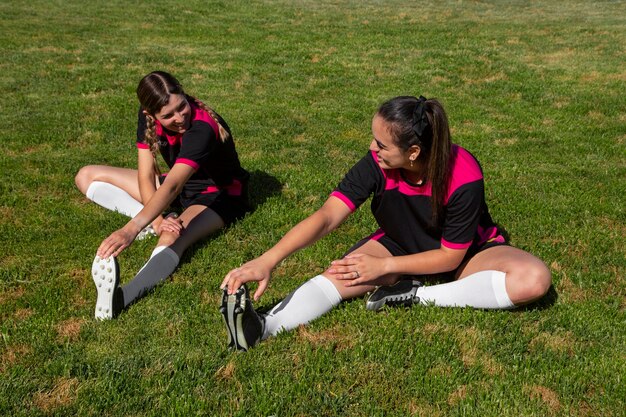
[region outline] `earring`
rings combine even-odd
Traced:
[[[414,163],[414,160],[412,159],[410,159],[410,167],[413,167]]]

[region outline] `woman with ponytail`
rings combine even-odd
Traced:
[[[230,346],[239,349],[247,349],[265,338],[309,322],[326,313],[342,301],[372,293],[365,304],[369,310],[378,310],[385,305],[428,305],[469,307],[487,309],[510,309],[539,299],[548,291],[552,277],[544,263],[532,255],[508,245],[501,231],[491,219],[484,199],[483,176],[479,163],[468,151],[452,143],[446,114],[439,101],[420,97],[397,97],[382,104],[372,120],[373,138],[368,152],[346,175],[321,208],[290,230],[275,246],[259,257],[228,273],[222,284],[224,291],[221,309],[227,326]],[[272,269],[290,254],[313,243],[335,229],[372,195],[371,210],[380,228],[352,247],[343,258],[332,262],[327,270],[306,282],[263,316],[254,311],[245,282],[258,281],[254,299],[258,299],[267,287]],[[422,281],[432,275],[447,278],[448,282],[437,285],[422,286]]]
[[[98,293],[95,314],[98,319],[114,318],[123,309],[144,295],[173,272],[183,253],[190,245],[242,217],[249,209],[247,200],[248,172],[241,167],[228,125],[217,113],[200,101],[186,94],[178,81],[170,73],[155,71],[145,76],[138,85],[137,94],[140,104],[137,133],[138,170],[96,165],[83,167],[76,176],[76,185],[89,199],[102,206],[132,217],[128,223],[105,239],[99,247],[91,269]],[[132,281],[123,287],[119,286],[119,269],[116,257],[136,239],[143,238],[148,234],[158,234],[158,243],[151,256]],[[157,160],[159,153],[170,170],[166,175],[161,174]],[[182,209],[181,214],[162,215],[171,205]]]

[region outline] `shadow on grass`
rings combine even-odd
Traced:
[[[558,299],[558,294],[555,289],[552,284],[545,296],[538,300],[534,302],[520,307],[515,310],[517,311],[544,310],[550,308],[555,304]]]
[[[277,178],[263,171],[255,170],[250,173],[250,178],[248,196],[249,202],[252,210],[247,214],[248,216],[255,211],[257,207],[261,205],[269,198],[280,194],[282,189],[282,185]],[[226,227],[196,242],[187,249],[184,254],[181,263],[186,262],[200,247],[214,239],[221,236],[226,233],[229,227]]]

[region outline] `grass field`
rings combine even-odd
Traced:
[[[626,99],[626,4],[622,1],[252,1],[54,2],[5,0],[0,5],[0,134],[3,150],[0,156],[0,415],[60,415],[415,416],[626,415]],[[406,94],[440,98],[448,112],[454,141],[471,150],[483,164],[491,215],[509,230],[513,244],[540,256],[553,271],[553,289],[544,301],[514,312],[421,308],[367,312],[361,299],[346,303],[310,325],[278,336],[245,353],[229,353],[218,307],[219,284],[228,270],[262,253],[298,221],[317,208],[369,144],[371,117],[382,100]],[[72,184],[78,168],[91,163],[135,167],[136,85],[141,77],[156,68],[173,72],[189,92],[206,101],[225,117],[232,128],[243,165],[252,173],[252,197],[257,210],[239,223],[190,249],[171,279],[110,323],[93,320],[95,293],[88,270],[99,242],[127,220],[88,202]],[[283,262],[273,273],[274,281],[258,305],[268,308],[375,228],[366,204],[336,233]],[[123,282],[129,280],[151,252],[155,239],[136,243],[120,256]]]

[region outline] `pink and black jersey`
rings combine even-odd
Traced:
[[[190,128],[183,134],[172,132],[162,127],[160,123],[156,120],[156,133],[161,155],[170,169],[176,164],[180,163],[188,165],[196,170],[184,187],[180,197],[184,200],[189,200],[200,194],[204,195],[225,193],[230,196],[236,197],[241,196],[249,177],[249,173],[242,168],[232,139],[223,142],[219,139],[217,123],[206,111],[198,107],[192,97],[187,97],[192,110],[191,123]],[[141,109],[138,113],[137,147],[141,149],[149,149],[149,145],[145,142],[146,118]],[[218,115],[220,124],[230,132],[229,128],[225,121]]]
[[[370,151],[349,171],[331,195],[340,199],[353,211],[373,194],[371,210],[381,229],[372,238],[379,239],[383,236],[388,237],[403,249],[406,254],[418,253],[439,248],[443,246],[454,249],[466,249],[472,246],[479,247],[491,239],[504,241],[489,214],[484,198],[484,185],[482,171],[478,162],[469,152],[457,145],[452,145],[450,186],[445,201],[444,219],[440,225],[432,225],[431,184],[416,185],[406,181],[400,169],[382,169],[377,162],[376,154]]]

